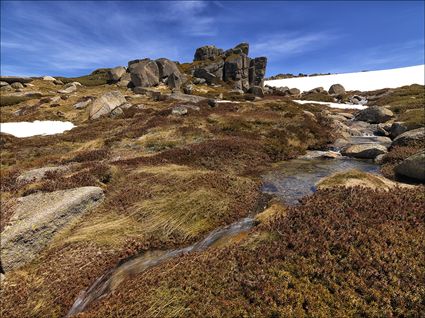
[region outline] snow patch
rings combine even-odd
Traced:
[[[35,121],[33,122],[18,122],[0,123],[0,132],[10,134],[16,137],[28,137],[38,135],[51,135],[55,134],[62,133],[75,127],[73,123],[69,122],[57,121]]]
[[[265,81],[265,84],[273,87],[282,87],[286,86],[290,88],[297,88],[303,91],[308,91],[317,87],[322,87],[327,90],[334,84],[342,84],[346,90],[351,90],[368,91],[386,88],[395,88],[407,85],[417,84],[424,85],[425,79],[425,65],[414,66],[401,68],[382,70],[339,74],[315,76],[311,77],[305,77],[282,79]]]
[[[299,104],[311,104],[311,103],[315,104],[319,104],[329,106],[330,108],[347,109],[356,109],[361,110],[366,108],[368,107],[363,105],[347,104],[340,103],[324,102],[317,101],[301,100],[292,100],[295,102]]]

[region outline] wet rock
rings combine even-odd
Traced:
[[[118,66],[118,67],[113,68],[108,71],[107,75],[110,82],[118,82],[121,78],[126,72],[126,68],[122,66]]]
[[[13,82],[15,83],[10,84],[11,88],[16,89],[23,89],[24,87],[22,83],[18,82]]]
[[[383,160],[385,156],[385,154],[382,154],[378,155],[376,158],[375,156],[374,162],[377,164],[382,164],[383,162]]]
[[[415,142],[420,142],[424,140],[425,138],[425,128],[423,127],[421,128],[416,129],[408,131],[407,131],[403,133],[394,139],[391,145],[391,147],[398,146],[406,146],[410,143]]]
[[[3,269],[7,272],[20,267],[28,263],[39,255],[40,251],[47,247],[59,230],[90,209],[96,206],[104,197],[102,189],[98,187],[82,187],[73,189],[44,193],[35,194],[19,198],[10,221],[2,233],[1,238],[1,257]]]
[[[109,115],[114,109],[127,102],[125,98],[119,91],[113,91],[104,94],[95,100],[93,102],[89,109],[89,119],[96,119],[100,117]]]
[[[340,84],[335,84],[331,86],[330,85],[329,91],[328,89],[329,94],[334,95],[341,95],[345,94],[345,88]]]
[[[356,120],[375,124],[384,123],[391,119],[394,115],[392,111],[384,107],[375,106],[371,106],[359,112],[355,117]]]
[[[148,59],[130,61],[128,67],[129,72],[131,76],[131,81],[134,87],[148,87],[157,86],[159,83],[159,71],[157,63],[155,61]]]
[[[341,154],[345,156],[363,159],[373,159],[377,157],[378,155],[382,154],[387,153],[387,149],[384,145],[375,144],[369,143],[371,144],[362,144],[352,145],[345,148],[341,151]]]
[[[395,167],[394,171],[398,175],[410,178],[423,182],[425,182],[425,151],[422,151],[405,159],[402,163]]]
[[[258,86],[251,86],[248,91],[248,93],[253,94],[255,96],[260,97],[264,97],[264,93],[262,87]]]

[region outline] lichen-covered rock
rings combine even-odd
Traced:
[[[14,89],[23,89],[24,87],[22,83],[18,82],[15,82],[9,85]]]
[[[405,146],[413,142],[420,142],[425,140],[425,127],[420,128],[404,132],[393,140],[391,147],[398,146]]]
[[[14,209],[14,212],[9,222],[1,235],[1,253],[2,267],[6,272],[22,266],[36,258],[40,251],[46,247],[54,237],[56,233],[73,220],[100,202],[103,198],[103,190],[98,187],[81,187],[73,189],[57,191],[49,193],[39,193],[20,198]]]
[[[223,80],[226,82],[234,82],[234,89],[241,89],[245,91],[249,90],[249,71],[250,59],[243,53],[238,55],[234,54],[227,57],[224,64],[223,75]]]
[[[167,86],[173,89],[180,89],[181,86],[183,82],[182,77],[183,76],[179,73],[173,73],[169,75],[167,79]]]
[[[127,102],[125,98],[119,91],[113,91],[104,94],[95,100],[93,102],[89,109],[89,119],[96,119],[100,117],[109,115],[114,109]]]
[[[354,118],[358,121],[363,121],[374,124],[384,123],[391,119],[394,115],[392,111],[384,107],[375,106],[371,106],[359,112]]]
[[[425,150],[418,153],[411,156],[406,159],[401,163],[395,167],[395,171],[397,175],[402,175],[400,176],[408,177],[425,183]]]
[[[158,85],[160,80],[159,75],[159,71],[157,63],[154,60],[147,59],[140,60],[130,61],[128,67],[129,72],[131,76],[131,81],[134,87],[150,87]]]

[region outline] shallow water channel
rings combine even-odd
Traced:
[[[255,225],[254,214],[225,227],[213,231],[202,240],[188,247],[166,251],[152,251],[130,259],[124,262],[97,279],[95,283],[85,291],[81,292],[66,317],[70,317],[85,310],[90,304],[108,295],[124,281],[146,270],[173,258],[192,252],[198,252],[221,242],[226,242],[233,238],[249,231]],[[378,172],[378,166],[370,162],[347,158],[337,159],[326,159],[313,157],[309,159],[295,159],[277,164],[273,169],[264,175],[263,192],[274,195],[283,202],[287,204],[297,204],[299,199],[314,192],[316,183],[322,178],[334,173],[350,169],[356,169],[368,172]]]

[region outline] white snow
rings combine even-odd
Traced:
[[[342,103],[322,102],[318,101],[298,100],[292,100],[295,102],[299,104],[307,104],[311,103],[325,105],[330,107],[330,108],[349,109],[356,109],[361,110],[367,108],[367,106],[362,105],[346,104]]]
[[[276,87],[282,87],[286,86],[290,88],[297,88],[304,92],[318,87],[322,87],[327,90],[334,84],[342,84],[346,90],[370,91],[385,88],[395,88],[407,85],[416,84],[424,85],[425,79],[425,65],[418,65],[415,66],[375,71],[360,72],[317,76],[282,79],[265,81],[265,85]]]
[[[38,135],[51,135],[55,134],[62,133],[75,127],[73,123],[69,122],[57,121],[35,121],[33,122],[18,122],[0,123],[0,132],[10,134],[16,137],[28,137]]]

